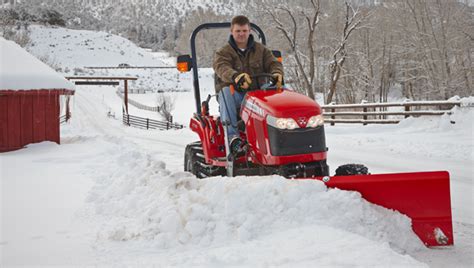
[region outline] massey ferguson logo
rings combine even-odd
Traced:
[[[304,117],[299,117],[297,121],[298,125],[301,127],[305,127],[307,123],[307,119]]]
[[[265,115],[264,114],[264,110],[255,104],[249,101],[248,100],[245,104],[245,108],[246,107],[250,110],[260,115],[261,116]]]

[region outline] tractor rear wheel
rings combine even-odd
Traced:
[[[335,176],[339,176],[358,175],[365,175],[369,174],[368,169],[367,167],[361,164],[346,164],[338,167],[335,172],[336,172]]]

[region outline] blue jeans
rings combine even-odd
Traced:
[[[245,95],[245,92],[234,91],[234,94],[231,94],[229,87],[224,87],[219,93],[219,109],[221,122],[229,122],[226,126],[227,135],[229,143],[234,137],[239,137],[239,132],[237,128],[237,116],[238,118],[237,109],[240,107]]]

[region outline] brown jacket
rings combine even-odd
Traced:
[[[248,45],[245,51],[240,50],[231,36],[230,35],[229,43],[216,52],[214,58],[213,66],[215,73],[215,88],[217,93],[224,87],[228,86],[234,82],[233,80],[237,74],[245,72],[252,76],[259,73],[279,73],[283,75],[283,66],[273,55],[271,51],[263,45],[257,42],[254,42],[253,36],[250,34]]]

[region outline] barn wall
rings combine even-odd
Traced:
[[[1,96],[0,94],[0,151],[6,150],[8,142],[8,119],[7,121],[8,115],[7,113],[8,109],[8,101],[7,96]]]
[[[0,152],[15,150],[21,148],[30,143],[35,143],[45,141],[52,141],[60,144],[59,107],[59,94],[29,94],[19,90],[19,94],[0,95]]]

